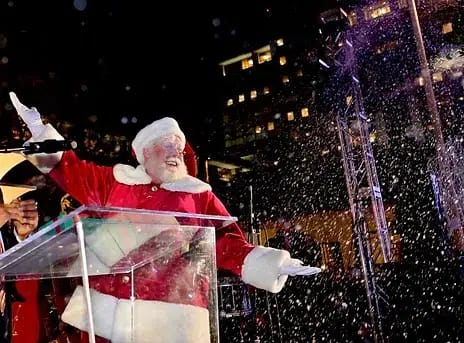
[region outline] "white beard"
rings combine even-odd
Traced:
[[[161,188],[174,192],[201,193],[207,191],[211,191],[211,186],[192,176],[188,175],[187,168],[184,163],[180,163],[175,171],[167,171],[165,167],[157,169],[155,174],[159,175],[163,180],[157,182],[150,176],[146,173],[145,168],[139,165],[137,168],[127,165],[121,164],[117,164],[113,169],[113,173],[115,180],[123,184],[130,185],[150,185],[152,182],[159,183]]]
[[[160,168],[156,170],[156,174],[158,174],[154,176],[161,182],[159,183],[167,183],[171,182],[185,178],[188,174],[187,169],[185,164],[184,162],[179,160],[178,162],[178,166],[175,170],[171,170],[167,168],[165,164],[163,164]]]

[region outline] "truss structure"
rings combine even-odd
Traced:
[[[376,282],[375,265],[391,261],[392,257],[390,236],[386,219],[380,184],[378,178],[373,150],[370,139],[368,118],[364,108],[364,101],[358,76],[355,46],[350,30],[340,31],[335,35],[327,39],[331,43],[328,47],[330,56],[336,69],[336,76],[333,89],[336,97],[333,101],[338,104],[335,109],[343,163],[350,206],[353,219],[353,232],[357,247],[365,284],[372,329],[372,337],[375,343],[384,343],[382,324],[382,317],[379,302],[386,299]],[[366,210],[370,206],[375,222],[375,228],[368,228],[365,218]]]

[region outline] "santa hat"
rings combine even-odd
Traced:
[[[155,121],[138,132],[132,143],[132,147],[135,157],[142,166],[144,162],[143,149],[146,147],[155,143],[164,137],[170,135],[176,135],[181,139],[182,145],[183,150],[186,142],[184,133],[181,130],[176,120],[172,118],[168,117],[163,118]]]

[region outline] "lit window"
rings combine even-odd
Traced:
[[[227,106],[232,106],[234,102],[233,99],[228,99],[226,103]]]
[[[366,9],[365,10],[365,16],[366,20],[374,19],[388,14],[392,11],[391,10],[388,4],[382,3],[380,5],[374,6],[370,6]]]
[[[435,82],[439,82],[443,81],[443,76],[441,72],[435,72],[437,73],[433,73],[433,81]]]
[[[374,133],[370,133],[369,136],[369,140],[372,144],[373,143],[376,141],[376,134]]]
[[[272,56],[270,51],[265,51],[267,52],[260,53],[258,56],[258,63],[260,64],[271,61],[272,60]]]
[[[244,94],[240,94],[238,98],[239,102],[244,102],[245,100],[245,95]]]
[[[424,81],[423,77],[419,77],[417,78],[416,79],[416,84],[419,86],[424,86]]]
[[[408,6],[407,0],[398,0],[398,6],[400,9],[403,8],[407,8]]]
[[[281,56],[279,59],[280,66],[281,65],[285,65],[287,63],[286,58],[285,56]]]
[[[242,65],[242,70],[243,70],[253,67],[253,60],[252,58],[248,58],[246,59],[245,59],[241,61]]]
[[[262,131],[262,130],[261,126],[256,126],[255,128],[255,132],[256,134],[260,134]]]
[[[445,34],[449,33],[453,31],[452,23],[446,23],[442,25],[442,33]]]
[[[268,122],[267,125],[267,130],[270,131],[274,130],[275,126],[274,128],[274,122]]]
[[[250,93],[250,97],[251,99],[255,99],[257,96],[257,92],[256,90],[252,90]]]
[[[284,40],[281,38],[277,40],[276,41],[277,46],[283,46],[284,44]]]
[[[296,76],[298,77],[302,77],[303,75],[303,70],[302,69],[298,69],[297,73],[296,71]]]
[[[289,121],[293,121],[294,119],[294,112],[292,111],[288,112],[287,113],[287,120]]]
[[[282,81],[285,85],[285,83],[289,83],[290,80],[288,76],[286,75],[285,74],[282,78]]]
[[[309,116],[309,112],[308,108],[304,107],[306,108],[302,108],[301,111],[301,116],[303,117],[307,117]]]
[[[270,91],[269,87],[264,87],[263,90],[263,94],[265,95],[270,93]]]

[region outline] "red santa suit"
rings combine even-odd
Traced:
[[[62,153],[32,155],[34,163],[44,172],[48,172],[58,185],[80,202],[87,205],[108,206],[214,215],[229,216],[228,212],[220,200],[214,195],[209,185],[189,175],[179,180],[159,185],[153,184],[140,165],[136,169],[123,165],[113,167],[101,166],[79,159],[73,151]],[[143,268],[135,275],[136,293],[135,313],[136,321],[136,342],[159,342],[206,343],[210,341],[209,326],[209,314],[206,308],[208,284],[200,281],[192,292],[189,288],[189,294],[181,294],[172,286],[179,283],[179,277],[188,277],[188,262],[179,255],[166,269],[156,265],[156,272],[150,272],[149,268]],[[229,271],[242,278],[245,283],[273,292],[280,292],[288,276],[280,273],[281,267],[291,261],[290,255],[287,251],[252,245],[245,239],[238,225],[234,223],[216,230],[216,255],[218,268]],[[97,335],[115,342],[131,342],[131,324],[130,279],[125,275],[94,276],[90,282],[95,330]],[[85,313],[85,304],[82,289],[78,288],[74,293],[62,317],[64,321],[84,331],[88,329]],[[106,233],[102,232],[94,245],[110,255],[108,265],[115,265],[125,256],[111,256],[111,247],[104,245]],[[163,239],[163,235],[176,234],[172,232],[163,232],[136,249],[140,252],[146,249],[156,249]],[[61,137],[51,125],[47,124],[41,134],[34,140],[57,139]],[[146,144],[144,135],[133,141],[133,149],[140,150],[136,140]],[[147,130],[146,134],[153,134],[153,130]]]

